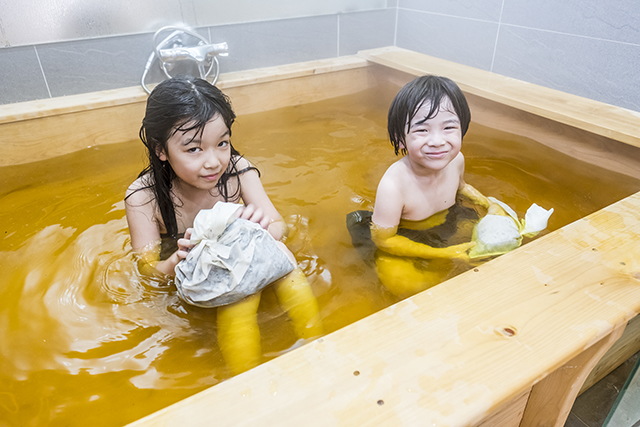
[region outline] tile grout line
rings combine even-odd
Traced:
[[[499,18],[497,29],[494,46],[490,68],[489,72],[493,72],[495,59],[496,55],[501,26],[504,7],[504,0],[502,0],[501,8]]]
[[[43,67],[41,63],[37,49],[38,48],[34,45],[33,44],[34,51],[40,68],[45,85],[50,99],[52,96],[47,80]]]

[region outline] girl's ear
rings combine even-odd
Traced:
[[[157,147],[156,150],[156,154],[158,158],[162,161],[166,161],[167,159],[167,157],[164,151],[161,147]]]

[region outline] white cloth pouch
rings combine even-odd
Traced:
[[[233,203],[217,202],[212,209],[202,210],[196,216],[191,241],[195,245],[186,258],[179,262],[175,269],[175,282],[180,297],[189,304],[201,307],[214,307],[231,304],[259,291],[269,284],[291,272],[296,266],[282,249],[278,247],[275,239],[258,224],[238,218],[236,214],[241,205]]]
[[[527,211],[524,219],[519,220],[517,214],[506,204],[490,196],[489,200],[500,205],[510,216],[489,214],[482,218],[474,228],[472,240],[477,243],[469,253],[470,258],[475,258],[499,255],[510,251],[520,246],[523,236],[532,237],[547,227],[548,220],[555,209],[546,210],[534,203]]]

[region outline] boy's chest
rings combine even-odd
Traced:
[[[418,221],[423,220],[439,212],[449,208],[455,204],[457,191],[459,186],[459,179],[453,177],[453,179],[447,179],[440,183],[428,185],[415,182],[405,188],[403,196],[404,204],[402,215],[402,219],[414,221]]]

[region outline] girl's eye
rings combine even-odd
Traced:
[[[229,141],[221,141],[218,145],[218,147],[226,147],[230,144]]]
[[[200,147],[192,147],[187,150],[188,153],[195,153],[199,151],[200,151]]]

